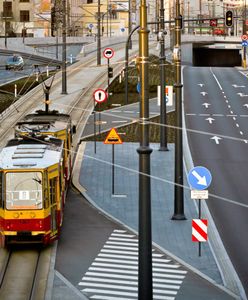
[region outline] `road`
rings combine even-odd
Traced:
[[[226,249],[247,294],[248,292],[248,257],[247,253],[248,245],[248,201],[247,194],[248,158],[247,154],[248,148],[248,128],[247,124],[248,116],[248,89],[247,78],[234,68],[203,68],[185,67],[183,75],[184,79],[184,99],[187,129],[191,129],[199,131],[198,133],[187,131],[189,143],[194,165],[201,165],[206,167],[211,171],[213,179],[208,192],[216,196],[211,196],[207,203]]]

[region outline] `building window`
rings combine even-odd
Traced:
[[[87,4],[89,4],[93,3],[93,0],[87,0]]]
[[[28,0],[19,0],[20,3],[25,2],[31,2]]]
[[[24,10],[20,11],[20,22],[29,22],[30,20],[29,15],[29,11],[27,10]]]

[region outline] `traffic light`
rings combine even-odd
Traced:
[[[108,77],[111,78],[113,77],[113,68],[112,67],[108,67]]]
[[[225,20],[225,24],[228,28],[229,27],[233,26],[233,12],[229,10],[229,11],[226,12]]]

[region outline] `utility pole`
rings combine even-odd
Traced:
[[[174,61],[176,72],[175,84],[174,85],[176,97],[176,104],[175,108],[176,116],[176,130],[175,153],[175,171],[174,200],[174,213],[172,217],[173,220],[185,220],[184,209],[184,200],[183,177],[183,159],[182,136],[182,94],[181,71],[181,39],[182,17],[180,14],[180,5],[179,0],[176,0],[176,7],[175,30],[175,44],[173,52],[174,57]]]
[[[62,94],[67,94],[67,86],[66,69],[66,0],[63,0],[63,10],[62,27]]]
[[[152,252],[151,223],[151,193],[150,170],[150,155],[152,150],[149,146],[149,101],[148,60],[149,55],[148,50],[148,37],[149,31],[147,27],[147,13],[146,0],[141,0],[140,5],[140,19],[139,42],[139,72],[141,81],[140,104],[140,145],[137,150],[139,157],[139,246],[138,277],[138,300],[152,300]]]
[[[164,17],[164,0],[160,0],[160,30],[159,34],[160,48],[160,124],[161,122],[160,131],[160,146],[159,150],[162,151],[168,151],[167,142],[167,129],[166,124],[167,118],[166,113],[167,113],[166,109],[165,92],[166,85],[165,84],[165,43],[164,38],[165,34]]]
[[[98,0],[98,6],[97,23],[97,65],[100,66],[101,64],[101,31],[100,24],[101,20],[100,9],[100,0]]]
[[[130,35],[132,28],[131,11],[132,13],[131,6],[131,0],[128,0],[129,9],[128,12],[128,35]],[[129,43],[129,49],[132,49],[132,41],[130,38]]]
[[[6,0],[5,0],[4,5],[4,9],[3,14],[4,12],[5,27],[5,48],[7,48],[7,25],[6,27],[7,21],[6,22],[7,16],[7,11]]]

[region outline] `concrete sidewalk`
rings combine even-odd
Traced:
[[[210,285],[219,286],[221,291],[226,290],[228,296],[233,295],[230,291],[223,287],[224,284],[213,253],[208,242],[202,244],[202,254],[200,258],[198,255],[198,243],[193,243],[191,239],[191,220],[198,217],[198,211],[196,202],[190,199],[190,190],[186,178],[184,178],[185,212],[187,220],[183,221],[172,221],[171,218],[173,214],[174,204],[173,196],[174,192],[174,144],[169,144],[169,152],[164,152],[158,151],[160,144],[150,144],[153,151],[151,155],[151,193],[152,215],[152,238],[155,246],[200,277],[209,281]],[[80,146],[78,155],[83,158],[81,167],[77,165],[79,172],[79,178],[74,178],[74,183],[77,183],[83,195],[95,206],[113,219],[122,224],[127,228],[137,233],[138,229],[138,155],[136,150],[140,144],[134,143],[126,143],[115,146],[115,180],[114,195],[112,195],[112,146],[99,142],[97,143],[96,154],[94,154],[94,142],[86,142]],[[202,218],[206,217],[203,212]],[[235,298],[239,299],[238,295]]]

